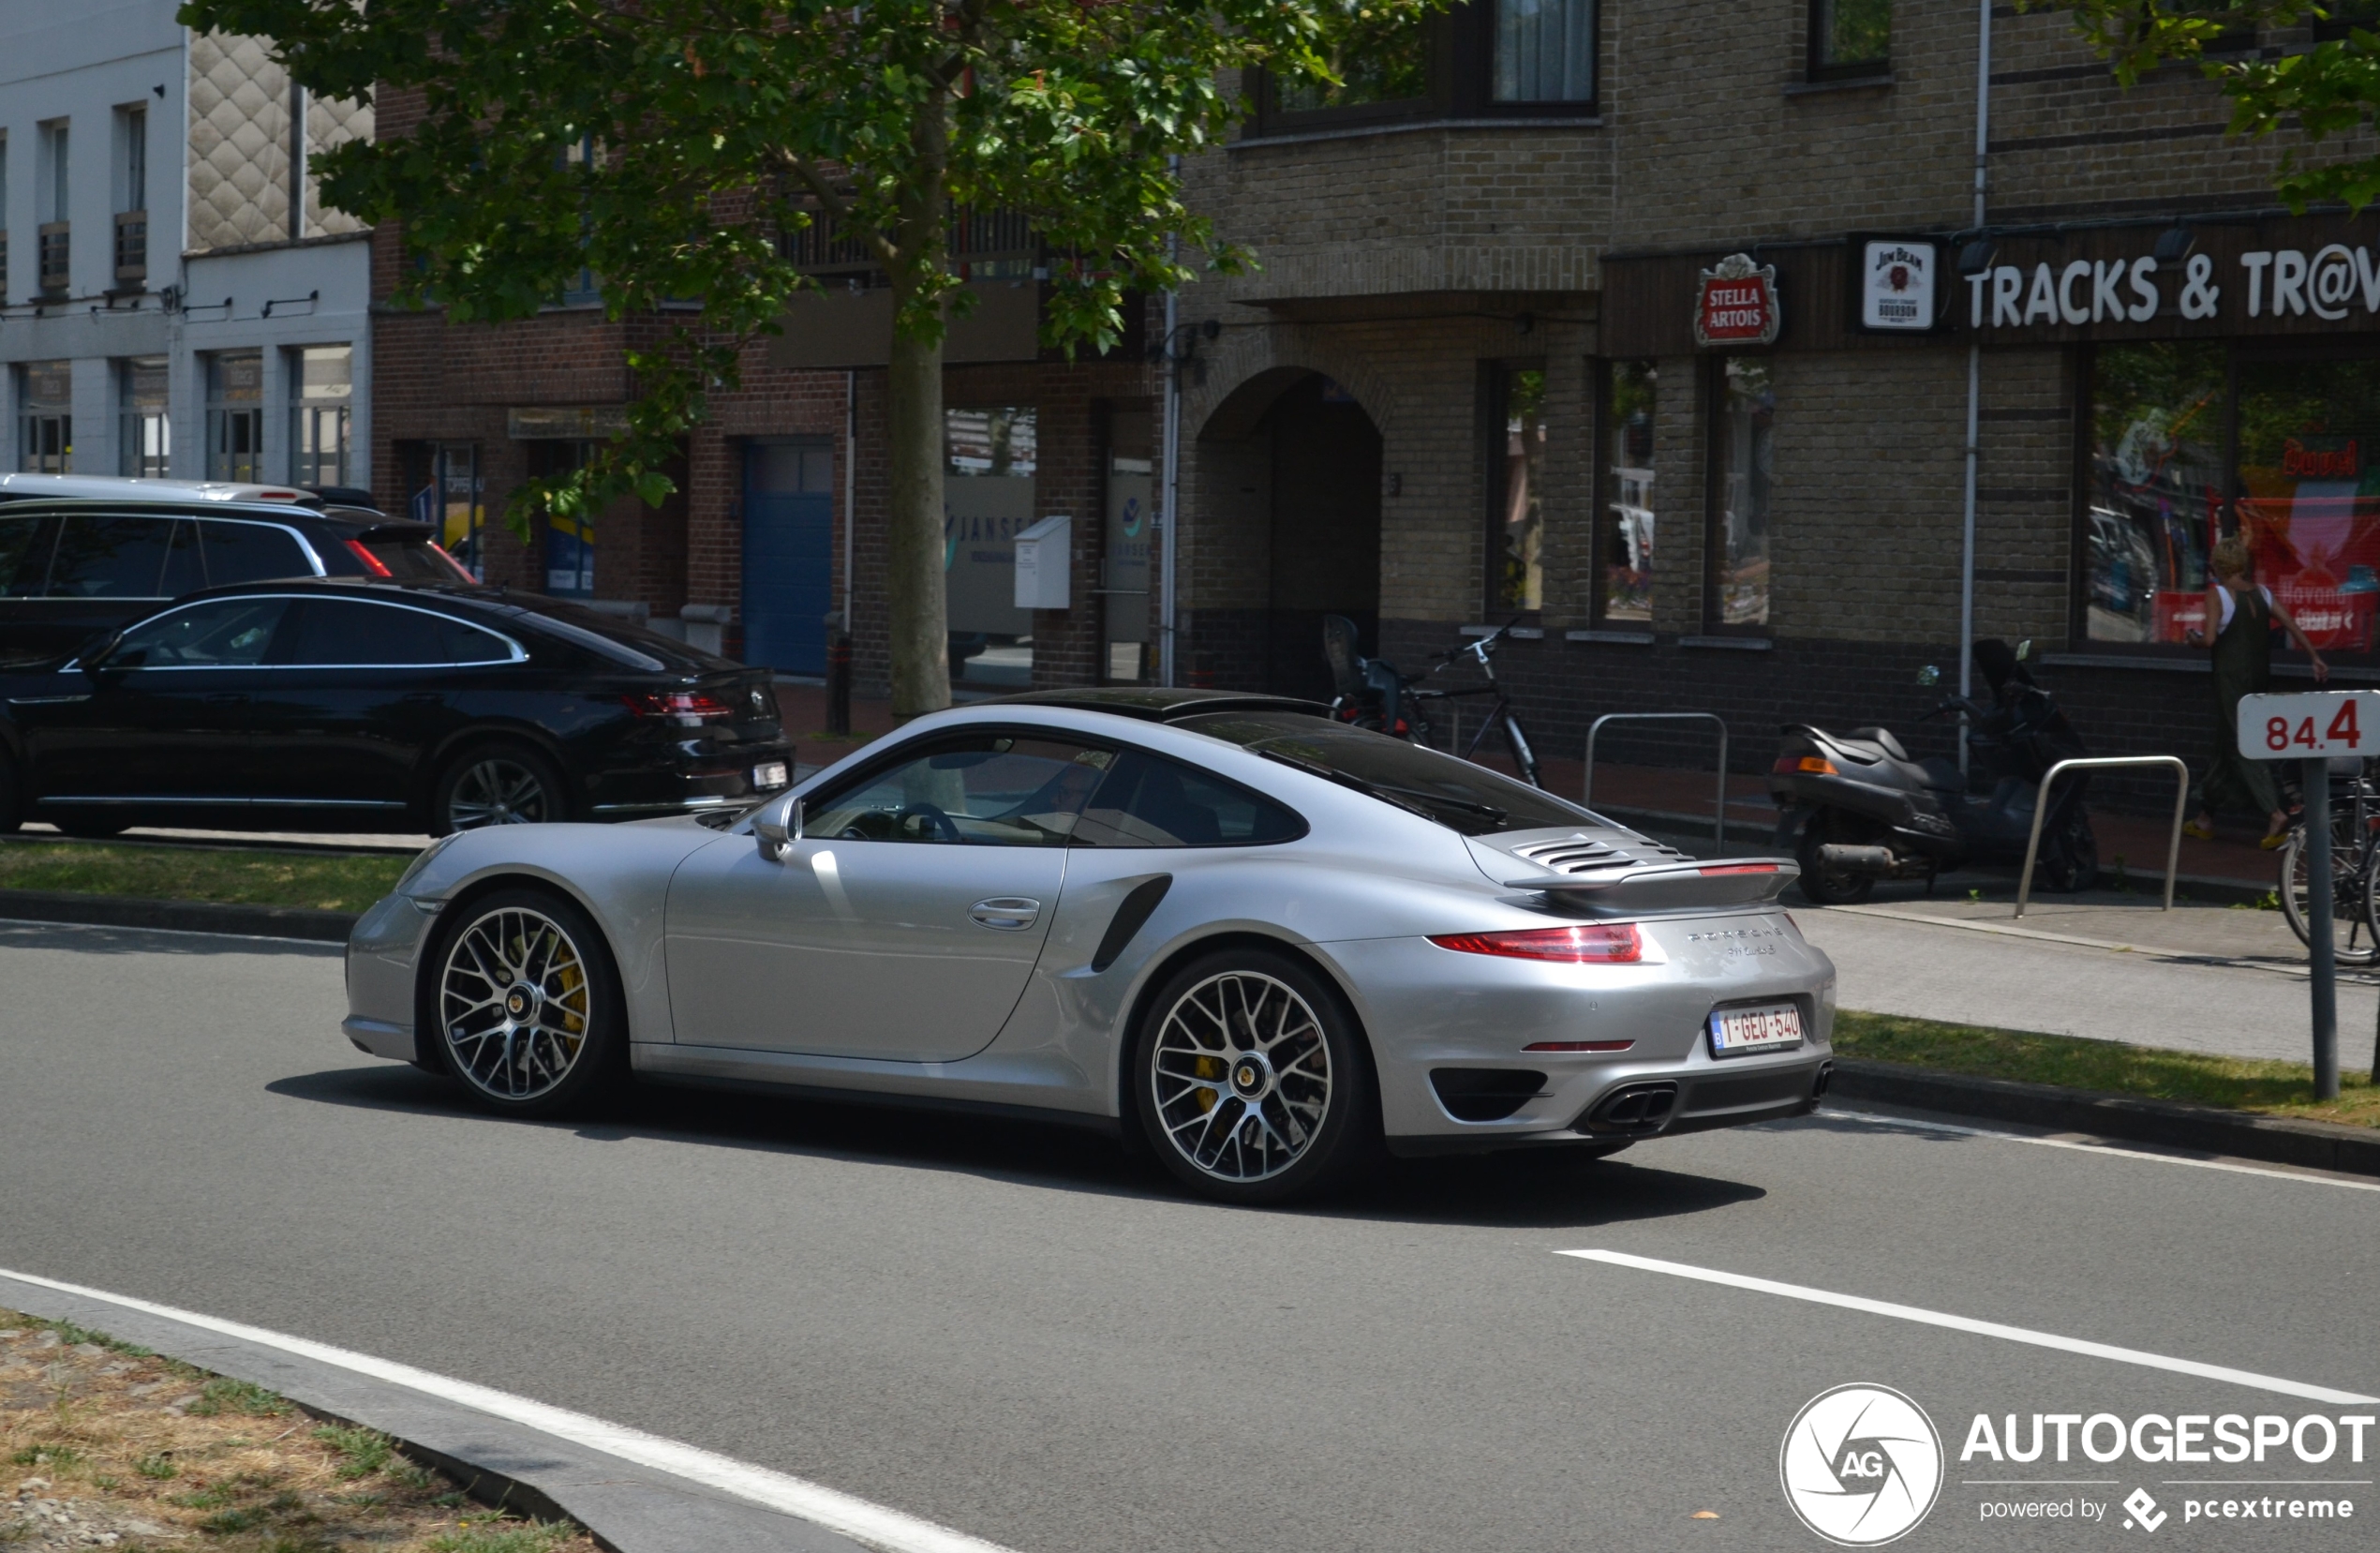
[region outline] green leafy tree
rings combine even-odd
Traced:
[[[1229,72],[1267,67],[1293,82],[1333,82],[1340,39],[1445,3],[1427,0],[187,0],[186,25],[269,37],[296,80],[320,96],[418,100],[422,116],[394,136],[340,146],[320,159],[326,202],[373,223],[400,222],[410,262],[396,301],[439,306],[455,322],[499,322],[530,315],[592,274],[611,318],[653,321],[629,357],[639,389],[627,427],[586,470],[528,486],[511,511],[523,531],[540,510],[588,516],[625,493],[658,501],[678,441],[806,283],[786,238],[821,222],[882,273],[896,302],[888,380],[890,520],[888,576],[895,713],[915,714],[948,704],[943,552],[942,341],[951,308],[966,305],[948,246],[953,210],[1011,211],[1027,217],[1055,258],[1043,334],[1051,344],[1106,350],[1121,337],[1124,299],[1193,279],[1186,259],[1229,272],[1250,262],[1183,202],[1169,159],[1215,145],[1244,107],[1224,89]]]
[[[2317,147],[2373,124],[2380,107],[2380,5],[2368,0],[2084,0],[2069,6],[2075,26],[2111,65],[2119,82],[2132,87],[2146,71],[2172,62],[2196,62],[2231,102],[2230,131],[2258,137],[2288,125],[2301,130],[2307,144],[2285,152],[2274,185],[2282,200],[2300,213],[2313,202],[2337,201],[2358,212],[2380,195],[2380,153],[2328,155]],[[2344,36],[2324,37],[2303,51],[2268,59],[2251,51],[2207,57],[2210,50],[2251,41],[2261,29],[2301,26],[2308,18],[2339,24]],[[2049,0],[2020,0],[2019,9],[2045,8]]]

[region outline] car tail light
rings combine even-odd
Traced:
[[[1553,1041],[1531,1043],[1522,1048],[1525,1053],[1615,1053],[1630,1049],[1634,1043],[1632,1039],[1614,1039],[1615,1040]]]
[[[1805,755],[1798,757],[1788,755],[1778,757],[1772,768],[1775,774],[1796,774],[1838,775],[1838,769],[1831,761],[1818,755]]]
[[[1432,935],[1430,941],[1443,948],[1493,956],[1569,963],[1622,963],[1642,961],[1643,942],[1635,924],[1597,922],[1546,929],[1492,933]]]
[[[1718,876],[1746,874],[1773,874],[1778,871],[1778,864],[1771,862],[1759,863],[1733,863],[1703,867],[1697,870],[1699,876]]]
[[[707,694],[700,692],[675,691],[671,692],[632,694],[621,697],[621,702],[639,717],[669,718],[696,723],[732,719],[736,709]]]
[[[427,543],[427,547],[442,559],[460,579],[468,583],[477,584],[479,580],[469,570],[457,560],[439,544],[433,541]]]
[[[378,577],[388,578],[393,575],[389,567],[358,540],[350,538],[344,541],[345,547],[362,563],[367,574]]]

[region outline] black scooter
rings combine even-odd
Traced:
[[[1866,726],[1839,736],[1810,725],[1787,725],[1768,784],[1781,814],[1775,844],[1792,849],[1802,867],[1800,889],[1814,903],[1837,904],[1865,901],[1878,879],[1926,879],[1971,862],[2023,866],[2041,779],[2055,763],[2088,753],[2054,700],[2022,666],[2031,645],[1978,641],[1973,658],[1992,688],[1991,703],[1948,696],[1927,717],[1964,710],[1970,720],[1969,749],[1977,792],[1952,760],[1937,756],[1913,761],[1888,729]],[[2062,893],[2086,889],[2098,877],[2096,844],[2084,801],[2089,778],[2079,774],[2061,781],[2043,821],[2038,867],[2041,886]],[[1929,665],[1918,677],[1921,686],[1939,685],[1940,671]]]

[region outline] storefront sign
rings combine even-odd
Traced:
[[[626,410],[619,406],[548,408],[517,407],[507,410],[507,433],[512,440],[602,440],[621,436],[627,429]]]
[[[1776,341],[1781,321],[1776,268],[1772,265],[1755,266],[1748,255],[1738,253],[1724,257],[1715,267],[1701,271],[1694,320],[1694,336],[1698,346],[1768,345]]]
[[[2001,239],[1992,265],[1967,279],[1967,324],[1990,337],[2059,339],[2380,332],[2380,225],[2368,218],[2329,216],[2205,223],[2186,231],[2192,252],[2160,260],[2153,250],[2176,231],[2170,224],[2087,229],[2057,235],[2014,235]]]
[[[1940,247],[1929,239],[1873,238],[1862,240],[1858,249],[1858,324],[1868,331],[1924,332],[1934,328],[1937,319],[1937,277],[1940,266]]]

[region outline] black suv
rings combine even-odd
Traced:
[[[428,525],[390,519],[373,510],[329,505],[311,496],[281,500],[178,498],[143,489],[120,500],[7,499],[0,508],[0,659],[38,658],[70,652],[94,637],[152,611],[158,604],[203,589],[276,578],[342,576],[469,583],[471,576],[435,544],[436,530]]]
[[[132,825],[445,832],[489,824],[573,819],[611,820],[739,807],[789,783],[792,761],[767,670],[747,668],[628,623],[540,596],[461,583],[356,578],[266,582],[196,593],[49,662],[0,665],[0,831],[37,817],[76,835],[108,835]]]

